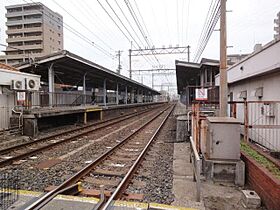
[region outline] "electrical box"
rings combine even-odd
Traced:
[[[236,118],[228,117],[207,117],[206,122],[206,129],[207,127],[206,136],[206,158],[210,159],[231,160],[240,160],[240,122]]]

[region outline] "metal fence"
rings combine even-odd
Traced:
[[[4,106],[0,107],[0,130],[8,129],[10,124],[11,108],[7,107],[2,107]]]
[[[244,101],[244,139],[248,141],[254,141],[270,150],[275,151],[280,151],[280,101]],[[238,114],[237,117],[238,119]]]
[[[7,209],[14,203],[18,200],[18,195],[19,197],[18,190],[18,176],[16,172],[12,173],[6,173],[0,174],[0,208],[1,210],[5,210]]]
[[[51,106],[55,107],[66,106],[73,106],[86,105],[97,104],[101,105],[105,103],[104,102],[106,99],[106,103],[111,104],[116,104],[116,98],[115,94],[107,93],[107,97],[104,99],[103,95],[99,94],[95,94],[94,98],[91,94],[84,94],[80,92],[48,92],[42,91],[44,92],[34,92],[27,96],[27,100],[25,101],[23,105],[26,109],[35,108],[46,107]],[[120,95],[120,104],[122,99]]]
[[[228,112],[230,116],[239,119],[241,123],[241,133],[246,141],[251,141],[257,143],[271,151],[280,151],[280,101],[231,101],[228,106],[229,108]],[[192,127],[193,131],[192,132],[194,141],[198,146],[200,143],[200,134],[201,126],[198,121],[203,118],[203,112],[211,110],[217,114],[218,112],[218,103],[196,103],[192,105],[193,121],[192,123],[196,123]]]

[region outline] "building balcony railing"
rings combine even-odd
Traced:
[[[22,11],[14,12],[9,12],[5,14],[5,16],[6,18],[19,16],[30,15],[35,15],[42,14],[42,11],[36,10],[26,10]]]
[[[36,32],[41,32],[43,31],[42,27],[31,27],[33,28],[28,28],[14,29],[10,29],[6,30],[6,33],[9,35],[17,33],[21,33]]]
[[[36,44],[32,45],[27,45],[17,46],[7,47],[6,52],[12,51],[25,50],[41,49],[43,49],[43,44]]]
[[[28,41],[41,40],[39,41],[43,40],[43,36],[41,35],[39,36],[35,36],[21,37],[7,38],[6,41],[7,43],[18,42],[24,41]]]
[[[26,24],[39,23],[43,23],[43,19],[41,18],[34,18],[32,19],[16,20],[13,21],[9,20],[6,22],[6,26],[10,26],[17,25]]]

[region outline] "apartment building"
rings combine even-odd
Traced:
[[[20,4],[16,5],[6,6],[6,24],[7,28],[6,32],[7,36],[6,43],[7,41],[7,47],[5,51],[5,55],[0,57],[0,62],[12,65],[20,64],[36,57],[42,56],[58,51],[63,50],[63,17],[59,14],[51,10],[41,3],[29,3],[27,4]]]

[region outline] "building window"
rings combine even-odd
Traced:
[[[61,27],[61,26],[59,25],[57,26],[60,31]]]
[[[59,46],[61,43],[61,41],[58,41]]]
[[[62,36],[60,35],[62,34],[58,33],[58,37]]]

